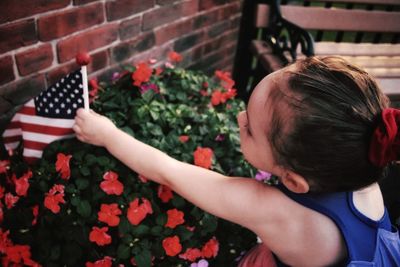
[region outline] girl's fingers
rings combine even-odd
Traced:
[[[77,117],[76,116],[75,121],[77,125],[82,125],[83,123],[83,119],[79,117]]]
[[[79,135],[83,134],[82,133],[82,131],[80,127],[76,124],[74,124],[73,127],[73,129],[75,132],[76,133]]]

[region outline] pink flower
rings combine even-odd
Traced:
[[[19,198],[18,196],[14,196],[14,195],[10,193],[6,193],[5,196],[5,202],[7,209],[10,209],[18,202]]]
[[[148,214],[152,214],[153,212],[151,205],[151,204],[146,198],[142,198],[142,204],[139,204],[139,199],[137,198],[130,202],[130,205],[128,209],[127,216],[128,219],[131,224],[136,225],[140,224],[142,220],[144,220],[147,215]]]
[[[268,181],[271,177],[271,173],[266,172],[259,170],[258,171],[255,177],[255,179],[258,181]]]

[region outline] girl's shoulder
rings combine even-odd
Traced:
[[[266,218],[267,224],[256,229],[256,232],[267,246],[284,262],[289,265],[300,266],[325,266],[333,264],[341,260],[346,257],[346,246],[340,230],[334,221],[329,217],[294,200],[277,187],[273,187],[266,190],[269,196],[265,196],[265,201],[269,201],[268,205],[275,208],[274,216],[273,220]],[[267,205],[264,201],[262,205]],[[270,216],[266,213],[265,216]]]

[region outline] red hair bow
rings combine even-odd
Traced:
[[[382,121],[374,131],[370,145],[369,152],[369,159],[375,166],[382,167],[389,163],[398,159],[400,152],[400,133],[399,129],[400,123],[400,110],[391,108],[387,108],[383,110],[381,117]]]

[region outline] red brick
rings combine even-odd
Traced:
[[[109,21],[116,20],[121,18],[128,17],[141,12],[147,10],[155,6],[154,0],[114,0],[116,1],[111,1],[106,3],[107,18]]]
[[[121,43],[116,46],[112,48],[111,53],[112,63],[118,63],[123,61],[133,56],[134,54],[145,51],[153,47],[155,43],[155,37],[153,32],[149,32],[139,36],[133,40]]]
[[[222,34],[226,33],[230,28],[230,21],[228,20],[220,22],[216,24],[215,24],[208,29],[208,36],[212,38],[214,38],[221,35]]]
[[[0,23],[14,21],[18,19],[31,16],[36,14],[58,9],[62,8],[70,4],[70,0],[56,0],[58,1],[50,0],[0,0]]]
[[[226,0],[200,0],[199,7],[200,10],[204,10],[214,8],[216,6],[221,5],[226,3]]]
[[[41,91],[46,89],[46,85],[43,73],[35,76],[26,78],[10,85],[11,86],[6,86],[4,90],[2,90],[1,95],[6,100],[14,105],[18,105],[22,104],[26,102],[40,93]]]
[[[84,32],[61,41],[57,45],[58,57],[60,62],[64,62],[71,59],[75,57],[77,53],[85,51],[89,52],[94,49],[102,47],[112,43],[118,38],[118,24],[109,24],[104,26],[91,30]]]
[[[174,46],[174,50],[178,52],[181,52],[191,48],[198,44],[202,42],[204,38],[204,34],[201,30],[200,32],[198,31],[185,36],[175,41]]]
[[[98,1],[96,0],[73,0],[74,5],[82,5],[93,2]]]
[[[219,19],[221,20],[225,20],[237,14],[240,14],[241,12],[241,6],[239,2],[236,2],[223,7],[219,9]]]
[[[104,50],[91,55],[91,59],[92,59],[89,65],[88,66],[88,73],[91,73],[104,68],[109,65],[109,52],[108,50]]]
[[[100,24],[104,21],[103,10],[103,3],[98,3],[82,7],[79,7],[52,14],[45,17],[39,18],[38,22],[39,38],[42,41],[47,41],[58,38],[83,29],[88,28],[95,25]]]
[[[35,23],[33,19],[29,19],[31,20],[26,20],[1,26],[0,27],[0,53],[1,53],[16,49],[20,47],[32,44],[37,42],[37,36],[35,27]]]
[[[177,20],[183,17],[188,16],[195,14],[198,10],[198,0],[193,0],[189,1],[175,4],[174,5],[164,6],[161,7],[148,12],[143,15],[143,30],[149,30],[161,25],[172,22],[172,21]]]
[[[132,38],[139,34],[141,30],[141,21],[142,23],[141,17],[135,17],[135,18],[121,22],[119,27],[119,31],[120,39],[123,40],[131,39]]]
[[[194,18],[194,26],[193,24],[194,29],[197,29],[201,27],[208,26],[218,21],[219,14],[219,10],[215,10],[211,11],[207,11],[204,13],[195,17]]]
[[[193,22],[192,18],[187,20],[179,21],[171,24],[167,24],[165,27],[159,28],[155,31],[156,41],[156,45],[161,45],[167,42],[168,41],[191,32],[193,28]]]
[[[158,0],[156,1],[158,5],[166,5],[171,4],[177,1],[178,0]]]
[[[59,80],[65,76],[69,73],[79,68],[79,67],[75,62],[72,62],[65,64],[53,69],[47,73],[46,74],[47,83],[49,86],[56,83]]]
[[[52,48],[50,44],[46,44],[40,46],[36,48],[30,49],[24,52],[20,53],[16,55],[16,60],[19,72],[23,77],[31,73],[37,72],[48,67],[52,65],[53,57]]]
[[[13,81],[15,79],[13,67],[13,61],[11,56],[6,56],[2,58],[0,58],[0,85]]]

